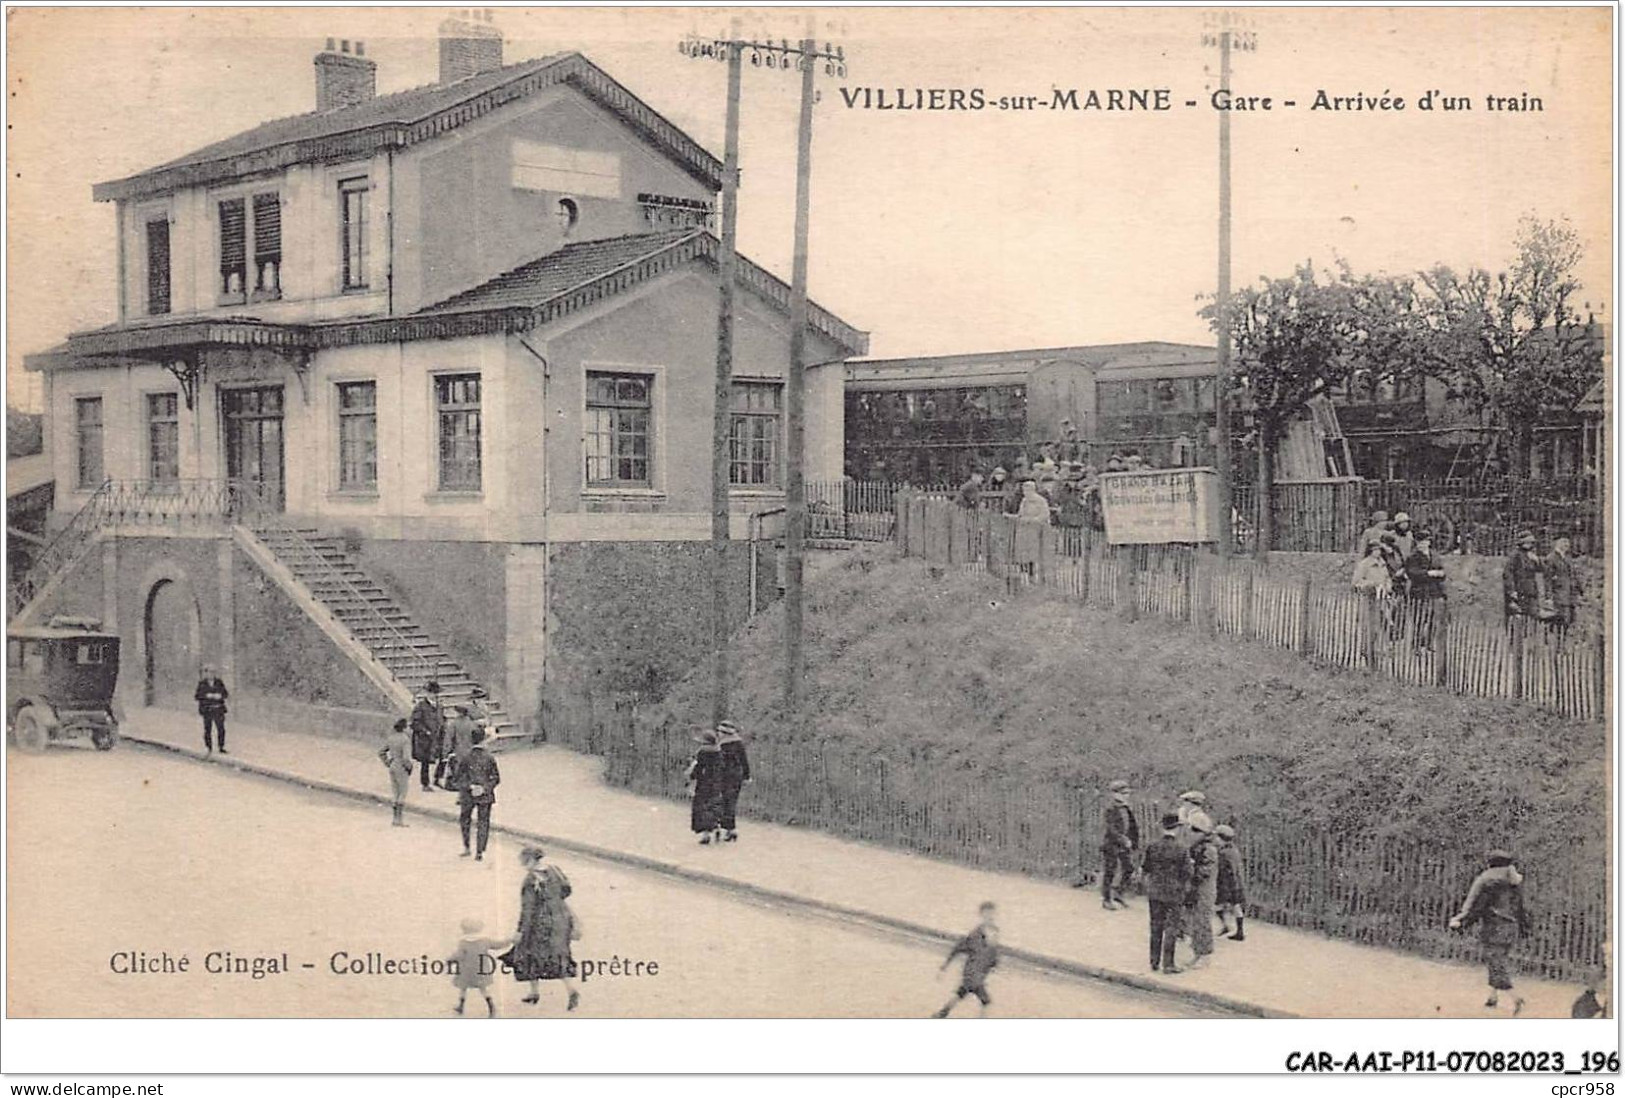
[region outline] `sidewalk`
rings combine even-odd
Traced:
[[[528,834],[565,849],[948,943],[974,924],[977,905],[988,898],[998,903],[1006,950],[1018,959],[1060,971],[1181,995],[1220,1008],[1261,1016],[1462,1018],[1511,1017],[1508,995],[1497,1013],[1481,1007],[1487,988],[1483,967],[1439,962],[1249,921],[1245,943],[1220,940],[1210,967],[1167,978],[1149,971],[1145,903],[1135,900],[1128,911],[1104,912],[1096,891],[956,865],[806,830],[742,820],[739,843],[700,847],[689,830],[686,804],[648,799],[606,786],[600,781],[601,760],[556,747],[503,752],[494,827]],[[385,800],[389,781],[372,748],[365,744],[232,723],[229,755],[214,763]],[[204,757],[195,714],[147,708],[130,712],[123,731],[129,739]],[[1567,1018],[1578,987],[1520,977],[1517,990],[1528,999],[1525,1017]],[[408,809],[456,817],[456,798],[444,792],[420,793],[414,778]],[[747,785],[741,808],[748,814],[750,791]]]

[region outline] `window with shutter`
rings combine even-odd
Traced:
[[[220,230],[220,268],[221,278],[219,292],[227,296],[240,296],[245,292],[246,276],[246,218],[244,201],[239,198],[220,202],[218,206]]]
[[[279,193],[272,192],[253,195],[253,216],[255,279],[256,294],[277,295],[280,291],[281,233]]]
[[[151,315],[167,314],[171,308],[170,241],[170,228],[167,217],[148,221],[146,225],[147,263],[147,312]]]

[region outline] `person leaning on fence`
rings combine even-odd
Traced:
[[[1536,552],[1536,538],[1532,531],[1521,531],[1518,536],[1516,546],[1509,556],[1503,568],[1503,590],[1506,619],[1510,625],[1520,619],[1539,620],[1542,611],[1541,598],[1545,578],[1543,562]]]
[[[1391,530],[1392,526],[1387,511],[1379,510],[1372,513],[1368,526],[1360,534],[1356,550],[1362,557],[1368,554],[1371,546],[1379,541],[1382,533]]]
[[[1415,548],[1405,561],[1406,594],[1418,607],[1416,644],[1420,650],[1431,649],[1434,632],[1444,608],[1446,598],[1445,587],[1446,573],[1440,561],[1433,555],[1431,534],[1423,529],[1415,534]]]
[[[1413,530],[1411,517],[1406,512],[1399,512],[1394,516],[1392,533],[1394,534],[1395,546],[1402,562],[1414,551],[1416,536]]]
[[[1583,589],[1570,552],[1570,538],[1560,536],[1552,542],[1552,551],[1543,562],[1554,613],[1551,623],[1558,631],[1564,631],[1574,623],[1577,600]]]
[[[1162,835],[1147,847],[1142,862],[1149,916],[1150,968],[1172,976],[1181,972],[1175,963],[1175,951],[1191,877],[1191,859],[1180,834],[1182,824],[1178,813],[1167,813],[1161,819]]]
[[[1392,575],[1383,554],[1382,544],[1379,539],[1366,546],[1365,554],[1356,565],[1352,579],[1353,589],[1366,595],[1377,598],[1390,598],[1393,592]]]
[[[1138,825],[1129,803],[1130,786],[1125,780],[1114,780],[1109,787],[1109,802],[1104,811],[1104,832],[1102,840],[1102,866],[1101,883],[1102,907],[1108,911],[1128,907],[1122,891],[1128,884],[1134,872],[1134,856],[1140,844]]]
[[[973,472],[970,476],[960,487],[955,501],[958,507],[965,510],[974,511],[978,509],[983,489],[984,480],[980,472]]]
[[[1491,991],[1485,1003],[1486,1009],[1498,1006],[1500,991],[1513,989],[1509,954],[1517,941],[1528,933],[1529,921],[1521,889],[1523,878],[1510,854],[1503,850],[1493,850],[1487,856],[1488,867],[1473,880],[1460,912],[1448,922],[1451,930],[1466,929],[1477,923],[1486,962]],[[1515,996],[1513,1014],[1520,1014],[1525,1004],[1523,997]]]
[[[1232,826],[1220,824],[1214,833],[1218,841],[1218,866],[1216,886],[1217,909],[1222,923],[1222,932],[1230,941],[1244,941],[1245,895],[1245,881],[1240,851],[1235,841],[1236,832]]]

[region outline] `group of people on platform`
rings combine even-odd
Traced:
[[[1098,499],[1099,473],[1144,471],[1158,466],[1135,450],[1114,452],[1099,471],[1084,458],[1085,447],[1072,437],[1063,443],[1043,443],[1033,459],[1021,454],[1013,471],[999,465],[986,474],[976,470],[960,487],[955,498],[958,506],[966,510],[992,509],[1023,520],[1067,527],[1104,528]]]
[[[1119,779],[1109,786],[1102,841],[1101,905],[1108,912],[1128,908],[1125,890],[1137,875],[1141,878],[1149,909],[1150,969],[1171,975],[1208,965],[1215,950],[1215,919],[1219,920],[1219,936],[1232,941],[1245,941],[1245,878],[1234,826],[1214,823],[1204,792],[1193,790],[1180,794],[1177,809],[1161,815],[1161,837],[1142,848],[1138,822],[1130,805],[1131,786]],[[1192,957],[1183,968],[1176,963],[1176,943],[1188,939]]]
[[[489,734],[489,715],[481,701],[486,694],[476,686],[467,702],[452,706],[452,718],[446,719],[439,682],[430,681],[416,699],[410,717],[396,719],[378,753],[391,778],[393,799],[393,826],[404,827],[405,801],[414,767],[420,767],[420,788],[425,793],[438,789],[458,795],[462,856],[481,861],[488,846],[496,786],[501,782],[500,767],[484,744]]]
[[[742,788],[751,778],[748,756],[739,728],[731,720],[722,720],[711,730],[704,730],[695,737],[698,746],[688,768],[686,779],[693,787],[691,801],[691,827],[701,845],[738,841],[737,806]]]

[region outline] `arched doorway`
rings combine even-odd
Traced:
[[[185,583],[162,579],[152,587],[147,598],[144,617],[145,679],[144,700],[147,705],[186,709],[190,704],[201,666],[200,615],[195,599]]]

